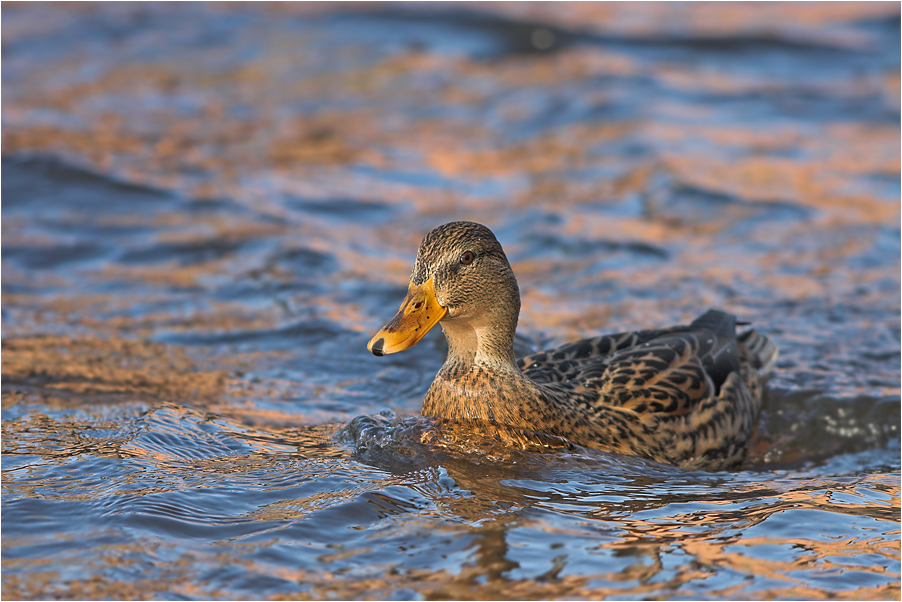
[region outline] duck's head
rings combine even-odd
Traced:
[[[421,243],[410,279],[407,295],[397,313],[368,343],[368,349],[378,356],[405,350],[416,344],[432,328],[441,321],[449,343],[451,354],[475,356],[479,352],[500,354],[506,357],[512,354],[513,336],[520,308],[519,291],[515,277],[503,250],[492,232],[485,226],[471,222],[453,222],[441,226],[430,232]]]

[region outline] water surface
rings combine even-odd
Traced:
[[[898,3],[815,4],[189,5],[184,4],[5,5],[3,25],[2,292],[2,596],[11,599],[181,598],[199,599],[892,598],[900,597],[900,148]],[[597,333],[684,323],[711,306],[731,311],[772,337],[782,349],[749,458],[737,473],[691,472],[539,438],[503,447],[488,433],[450,434],[416,414],[445,353],[437,332],[406,353],[375,359],[365,343],[400,304],[419,240],[436,225],[456,219],[480,220],[494,230],[512,262],[523,296],[517,351],[524,353]]]

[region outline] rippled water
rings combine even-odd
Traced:
[[[2,313],[2,594],[4,598],[397,598],[401,599],[676,598],[900,598],[900,40],[898,3],[809,4],[189,5],[111,4],[3,6]],[[518,344],[522,353],[601,332],[680,324],[711,306],[728,309],[772,337],[782,349],[749,458],[739,473],[692,472],[581,448],[555,438],[525,437],[520,447],[501,446],[490,433],[455,433],[417,415],[422,397],[444,357],[443,338],[434,333],[408,353],[375,359],[364,344],[399,305],[419,240],[432,227],[458,218],[489,224],[508,253],[524,294]]]

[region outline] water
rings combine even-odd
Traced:
[[[2,309],[2,594],[4,598],[389,598],[406,599],[669,598],[900,598],[900,247],[899,8],[897,4],[823,4],[366,5],[15,5],[3,10]],[[455,433],[417,415],[423,395],[444,357],[442,335],[432,333],[410,352],[375,359],[364,344],[400,304],[419,239],[434,226],[455,219],[474,219],[492,227],[511,259],[524,296],[517,351],[524,353],[596,333],[685,322],[710,306],[732,311],[772,337],[782,350],[747,462],[737,473],[689,472],[540,437],[506,448],[486,432]]]

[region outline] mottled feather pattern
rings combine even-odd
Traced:
[[[468,222],[457,222],[439,227],[423,239],[410,282],[417,284],[434,277],[437,297],[450,313],[441,323],[449,344],[449,356],[423,400],[422,414],[457,422],[502,425],[563,437],[579,445],[638,456],[691,469],[720,470],[736,467],[743,459],[760,409],[764,380],[776,360],[777,348],[766,336],[750,331],[737,335],[735,316],[711,309],[687,326],[613,334],[578,341],[513,361],[512,344],[519,311],[519,289],[503,251],[488,228]],[[471,265],[459,266],[458,259],[463,251],[472,251],[477,258]],[[489,316],[491,328],[484,326]]]
[[[423,414],[465,421],[493,422],[564,436],[575,443],[604,450],[636,455],[688,468],[715,470],[732,468],[743,460],[760,406],[763,377],[762,359],[741,345],[737,345],[740,370],[729,374],[715,395],[715,386],[703,364],[714,365],[718,356],[732,363],[729,354],[720,354],[713,342],[721,339],[709,331],[695,331],[685,328],[624,333],[573,342],[554,350],[533,354],[517,361],[523,374],[501,374],[479,365],[445,364],[424,401]]]

